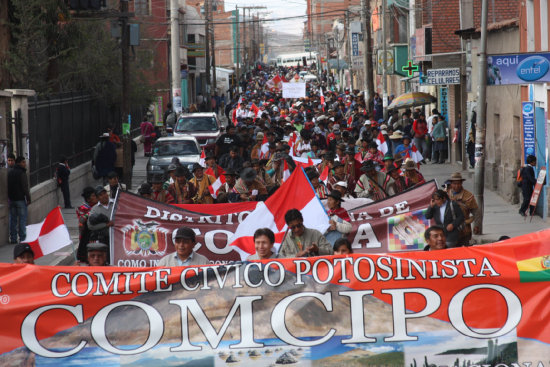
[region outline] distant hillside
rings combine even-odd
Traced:
[[[372,356],[360,358],[359,361],[363,366],[403,366],[405,362],[404,361],[404,353],[399,351],[395,352],[391,352],[378,354]]]

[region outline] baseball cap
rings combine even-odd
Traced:
[[[187,227],[183,226],[185,227],[181,227],[174,231],[172,236],[175,243],[175,239],[181,238],[182,239],[190,239],[195,242],[195,233],[192,228]]]
[[[25,243],[18,243],[14,248],[14,259],[18,258],[19,257],[26,252],[30,252],[33,256],[34,258],[34,253],[29,244]]]

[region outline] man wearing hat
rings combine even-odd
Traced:
[[[85,261],[86,257],[86,245],[89,241],[90,233],[87,223],[91,209],[97,204],[98,200],[93,187],[88,186],[84,188],[81,195],[84,199],[84,203],[78,207],[77,206],[76,212],[79,224],[79,244],[77,252],[77,258],[82,261]]]
[[[108,253],[109,247],[104,243],[98,241],[87,243],[87,262],[89,266],[108,266]]]
[[[376,170],[376,164],[371,160],[367,160],[362,164],[361,170],[363,173],[360,177],[355,187],[355,192],[358,198],[368,198],[377,201],[381,200],[387,197],[387,194],[383,188],[386,181],[386,174]]]
[[[463,182],[464,180],[460,172],[454,172],[450,178],[450,186],[447,190],[450,200],[455,201],[458,203],[463,212],[465,220],[463,229],[459,234],[458,241],[458,245],[465,246],[469,245],[472,237],[472,229],[471,224],[474,223],[474,228],[473,233],[478,234],[480,233],[480,229],[476,224],[481,220],[481,214],[478,205],[473,194],[467,190],[463,188]]]
[[[411,147],[410,142],[411,144],[411,136],[407,135],[404,135],[402,140],[402,144],[398,145],[395,149],[394,154],[400,153],[403,158],[406,157],[407,153],[410,151]]]
[[[327,213],[329,217],[329,227],[324,235],[328,242],[333,246],[337,239],[344,237],[346,234],[350,233],[352,229],[351,220],[347,211],[341,207],[343,201],[341,192],[337,190],[332,190],[327,198],[327,205],[328,209]]]
[[[126,186],[124,183],[120,183],[119,181],[119,177],[116,171],[111,171],[108,175],[108,184],[104,187],[107,192],[107,193],[111,199],[115,198],[119,189],[123,191],[126,191]]]
[[[168,175],[168,179],[163,183],[163,187],[164,189],[168,189],[169,185],[175,182],[175,174],[176,168],[180,167],[181,165],[182,164],[170,163],[167,168],[166,173]],[[176,158],[178,157],[173,157]]]
[[[257,178],[257,173],[255,169],[251,167],[249,167],[242,170],[240,177],[237,181],[235,185],[235,189],[240,195],[241,201],[252,201],[264,199],[267,197],[267,190],[265,186]]]
[[[348,189],[347,193],[351,194],[353,191],[355,183],[350,176],[344,173],[345,165],[338,161],[335,161],[332,167],[333,173],[329,178],[328,183],[328,187],[329,191],[334,190],[334,186],[337,182],[342,181],[346,182],[348,185]]]
[[[92,164],[94,173],[94,178],[98,179],[102,177],[104,186],[107,182],[107,176],[110,172],[115,170],[114,164],[115,164],[117,154],[116,153],[116,148],[115,144],[109,141],[109,133],[105,133],[100,136],[100,140],[95,147],[92,160]]]
[[[256,134],[255,145],[252,147],[250,157],[252,159],[258,159],[262,156],[262,152],[261,150],[263,142],[264,137],[264,133],[263,132],[259,132]]]
[[[204,256],[197,253],[193,250],[196,244],[195,232],[189,227],[184,226],[179,228],[172,233],[172,238],[176,252],[164,256],[156,265],[160,267],[175,266],[209,265],[209,260]]]
[[[163,182],[164,182],[162,174],[155,174],[152,178],[152,192],[151,197],[153,200],[168,204],[174,203],[174,198],[168,191],[163,188]]]
[[[228,169],[224,174],[225,178],[225,183],[221,187],[219,191],[218,198],[224,194],[227,199],[227,202],[231,202],[231,203],[240,201],[240,194],[236,191],[235,186],[237,178],[240,175],[232,169]],[[219,199],[218,202],[222,202]]]
[[[309,180],[313,187],[315,192],[319,199],[326,199],[329,193],[329,192],[324,183],[319,180],[319,173],[315,167],[311,166],[305,168],[305,172]]]
[[[205,173],[203,168],[199,163],[194,163],[192,169],[193,173],[193,177],[190,181],[196,189],[196,194],[192,199],[195,204],[213,204],[214,200],[209,190],[209,186],[213,184],[217,179],[213,176]]]
[[[400,130],[397,130],[393,132],[393,134],[389,136],[390,142],[391,142],[392,152],[396,153],[396,150],[398,146],[402,144],[403,135]]]
[[[29,244],[25,243],[20,243],[15,245],[14,250],[14,263],[17,264],[34,264],[34,253],[31,248]]]
[[[193,184],[187,181],[186,174],[187,176],[186,168],[182,167],[178,167],[175,171],[175,181],[169,185],[167,190],[170,195],[175,199],[174,203],[179,204],[192,204],[193,202],[192,198],[196,195],[196,190]]]
[[[390,153],[386,153],[384,156],[383,161],[384,165],[381,170],[381,171],[385,173],[389,173],[389,171],[388,171],[390,167],[394,167],[394,158],[392,154]]]
[[[97,204],[93,206],[90,212],[87,223],[91,232],[90,237],[92,239],[104,241],[105,243],[109,243],[109,227],[113,227],[114,222],[110,220],[113,206],[113,202],[109,200],[109,196],[103,186],[97,186],[95,189],[95,194],[98,200]]]
[[[239,154],[242,155],[243,150],[242,143],[240,137],[236,133],[236,128],[231,123],[227,127],[227,132],[221,135],[216,142],[215,152],[215,156],[219,158],[225,154],[229,153],[232,146],[236,146],[240,148]]]
[[[144,183],[142,183],[138,190],[138,194],[143,197],[148,199],[152,199],[152,189],[150,184],[146,182]]]
[[[345,155],[342,161],[344,168],[344,173],[350,177],[350,181],[355,182],[360,176],[360,172],[361,164],[355,158],[356,153],[354,147],[349,146],[344,150]]]
[[[408,158],[405,162],[404,169],[404,174],[405,178],[407,178],[409,182],[409,187],[419,186],[425,183],[426,182],[422,174],[417,170],[417,165],[412,159]]]
[[[205,160],[206,169],[205,172],[217,178],[221,175],[223,174],[224,170],[221,166],[216,163],[216,158],[212,152],[208,152],[206,155]]]

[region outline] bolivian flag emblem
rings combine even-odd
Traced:
[[[517,262],[517,266],[520,276],[520,282],[531,282],[546,281],[550,281],[550,255],[547,255],[534,258],[522,260]]]

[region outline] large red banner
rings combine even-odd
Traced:
[[[111,263],[118,266],[155,266],[162,257],[174,251],[171,235],[174,230],[183,225],[193,228],[197,237],[196,251],[205,256],[214,264],[229,263],[240,260],[240,256],[228,242],[238,226],[254,208],[256,204],[244,203],[225,205],[219,204],[213,205],[173,206],[146,199],[126,192],[121,192],[118,196],[113,215],[114,225],[111,235]],[[356,208],[349,211],[353,226],[353,230],[348,237],[356,253],[370,253],[420,250],[425,246],[422,234],[429,225],[429,221],[425,219],[424,213],[430,202],[431,195],[436,188],[434,181],[388,199]],[[196,211],[186,209],[191,208]]]
[[[220,366],[233,365],[248,366],[293,364],[303,366],[477,366],[489,367],[548,366],[550,353],[550,286],[550,230],[515,238],[501,243],[429,252],[425,251],[286,259],[201,267],[147,268],[97,267],[56,267],[0,264],[0,339],[0,366],[77,366],[97,364],[104,366]]]

